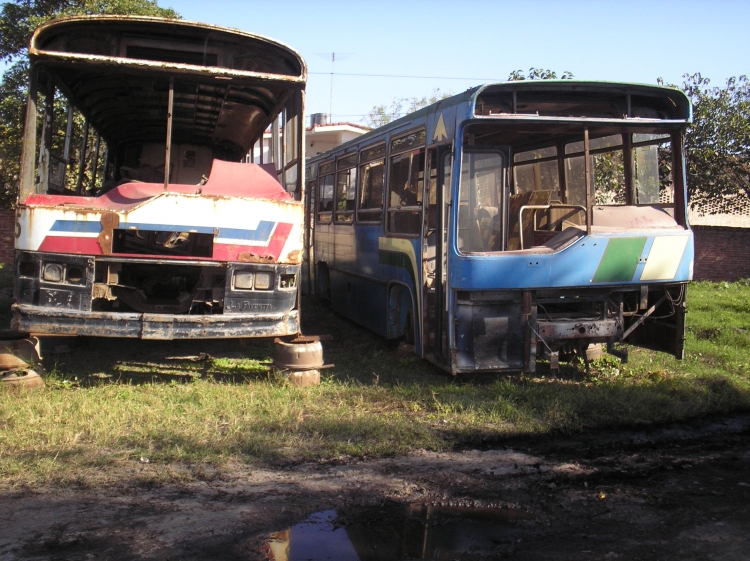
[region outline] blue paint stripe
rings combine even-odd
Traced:
[[[100,233],[102,229],[100,222],[87,221],[65,220],[56,220],[49,231],[54,232],[83,233]]]
[[[169,224],[158,224],[136,223],[124,222],[119,225],[118,229],[136,229],[150,231],[167,231],[172,232],[176,231],[181,232],[194,232],[208,234],[213,234],[216,229],[212,227],[179,225]]]
[[[270,239],[271,234],[275,225],[275,222],[265,221],[261,221],[256,230],[245,230],[226,228],[219,228],[219,238],[238,239],[242,240],[264,242]]]
[[[218,238],[225,239],[234,239],[257,242],[265,242],[269,240],[276,223],[271,221],[260,221],[257,228],[252,230],[229,228],[218,228]],[[136,228],[140,230],[157,231],[191,231],[206,234],[214,234],[216,228],[203,226],[192,226],[165,224],[153,224],[124,222],[120,224],[119,229],[125,229]],[[56,220],[49,231],[54,232],[77,233],[98,233],[102,231],[101,223],[93,221]]]

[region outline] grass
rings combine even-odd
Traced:
[[[325,372],[320,387],[294,388],[268,371],[274,343],[267,341],[236,341],[200,342],[200,350],[211,354],[190,360],[183,355],[196,355],[196,342],[173,342],[85,340],[76,346],[65,340],[46,340],[47,389],[41,393],[0,391],[0,479],[6,486],[98,481],[110,474],[137,473],[145,460],[165,478],[196,477],[206,468],[219,469],[232,465],[282,464],[306,460],[335,461],[343,457],[375,457],[406,453],[415,449],[442,450],[493,446],[512,438],[659,423],[747,409],[750,404],[750,285],[743,283],[695,283],[689,288],[686,358],[683,362],[657,353],[633,348],[627,366],[607,355],[595,362],[588,376],[579,364],[564,367],[559,378],[551,378],[542,365],[536,376],[496,375],[457,380],[413,356],[398,361],[386,343],[312,302],[305,302],[306,333],[332,332],[335,340],[324,345],[326,360],[337,366]]]

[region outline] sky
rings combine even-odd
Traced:
[[[729,77],[750,73],[750,0],[646,0],[562,0],[493,0],[263,0],[157,0],[160,6],[173,8],[186,19],[236,28],[276,39],[296,49],[306,60],[309,72],[306,113],[332,113],[332,121],[361,122],[374,105],[389,105],[393,99],[429,96],[437,89],[442,93],[458,93],[481,83],[506,80],[512,70],[528,71],[530,67],[572,72],[576,79],[655,83],[660,76],[668,83],[681,84],[683,74],[699,72],[715,85],[723,85]],[[332,53],[336,53],[331,86]]]

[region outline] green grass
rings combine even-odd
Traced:
[[[314,303],[305,301],[306,332],[334,334],[334,340],[324,344],[326,361],[337,365],[324,373],[320,387],[294,388],[269,371],[272,341],[223,341],[209,343],[87,340],[66,352],[65,341],[49,343],[47,351],[47,389],[43,392],[14,393],[0,390],[0,480],[7,485],[91,482],[138,471],[142,457],[165,478],[199,477],[204,469],[238,465],[280,464],[305,460],[334,460],[342,456],[375,457],[406,453],[416,449],[444,450],[497,445],[512,438],[668,422],[747,409],[750,404],[750,285],[743,283],[695,283],[689,288],[686,360],[678,361],[658,353],[632,348],[627,366],[607,355],[594,363],[588,376],[579,364],[564,367],[559,378],[551,378],[542,364],[536,376],[492,375],[457,380],[414,357],[396,360],[394,351],[382,341]],[[213,356],[194,362],[179,357],[205,350]]]

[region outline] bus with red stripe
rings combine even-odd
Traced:
[[[37,333],[156,339],[279,336],[299,334],[299,279],[303,244],[303,113],[306,66],[301,56],[289,47],[265,37],[212,25],[150,17],[81,16],[54,20],[35,30],[29,50],[31,69],[16,224],[16,282],[12,324],[15,329]]]

